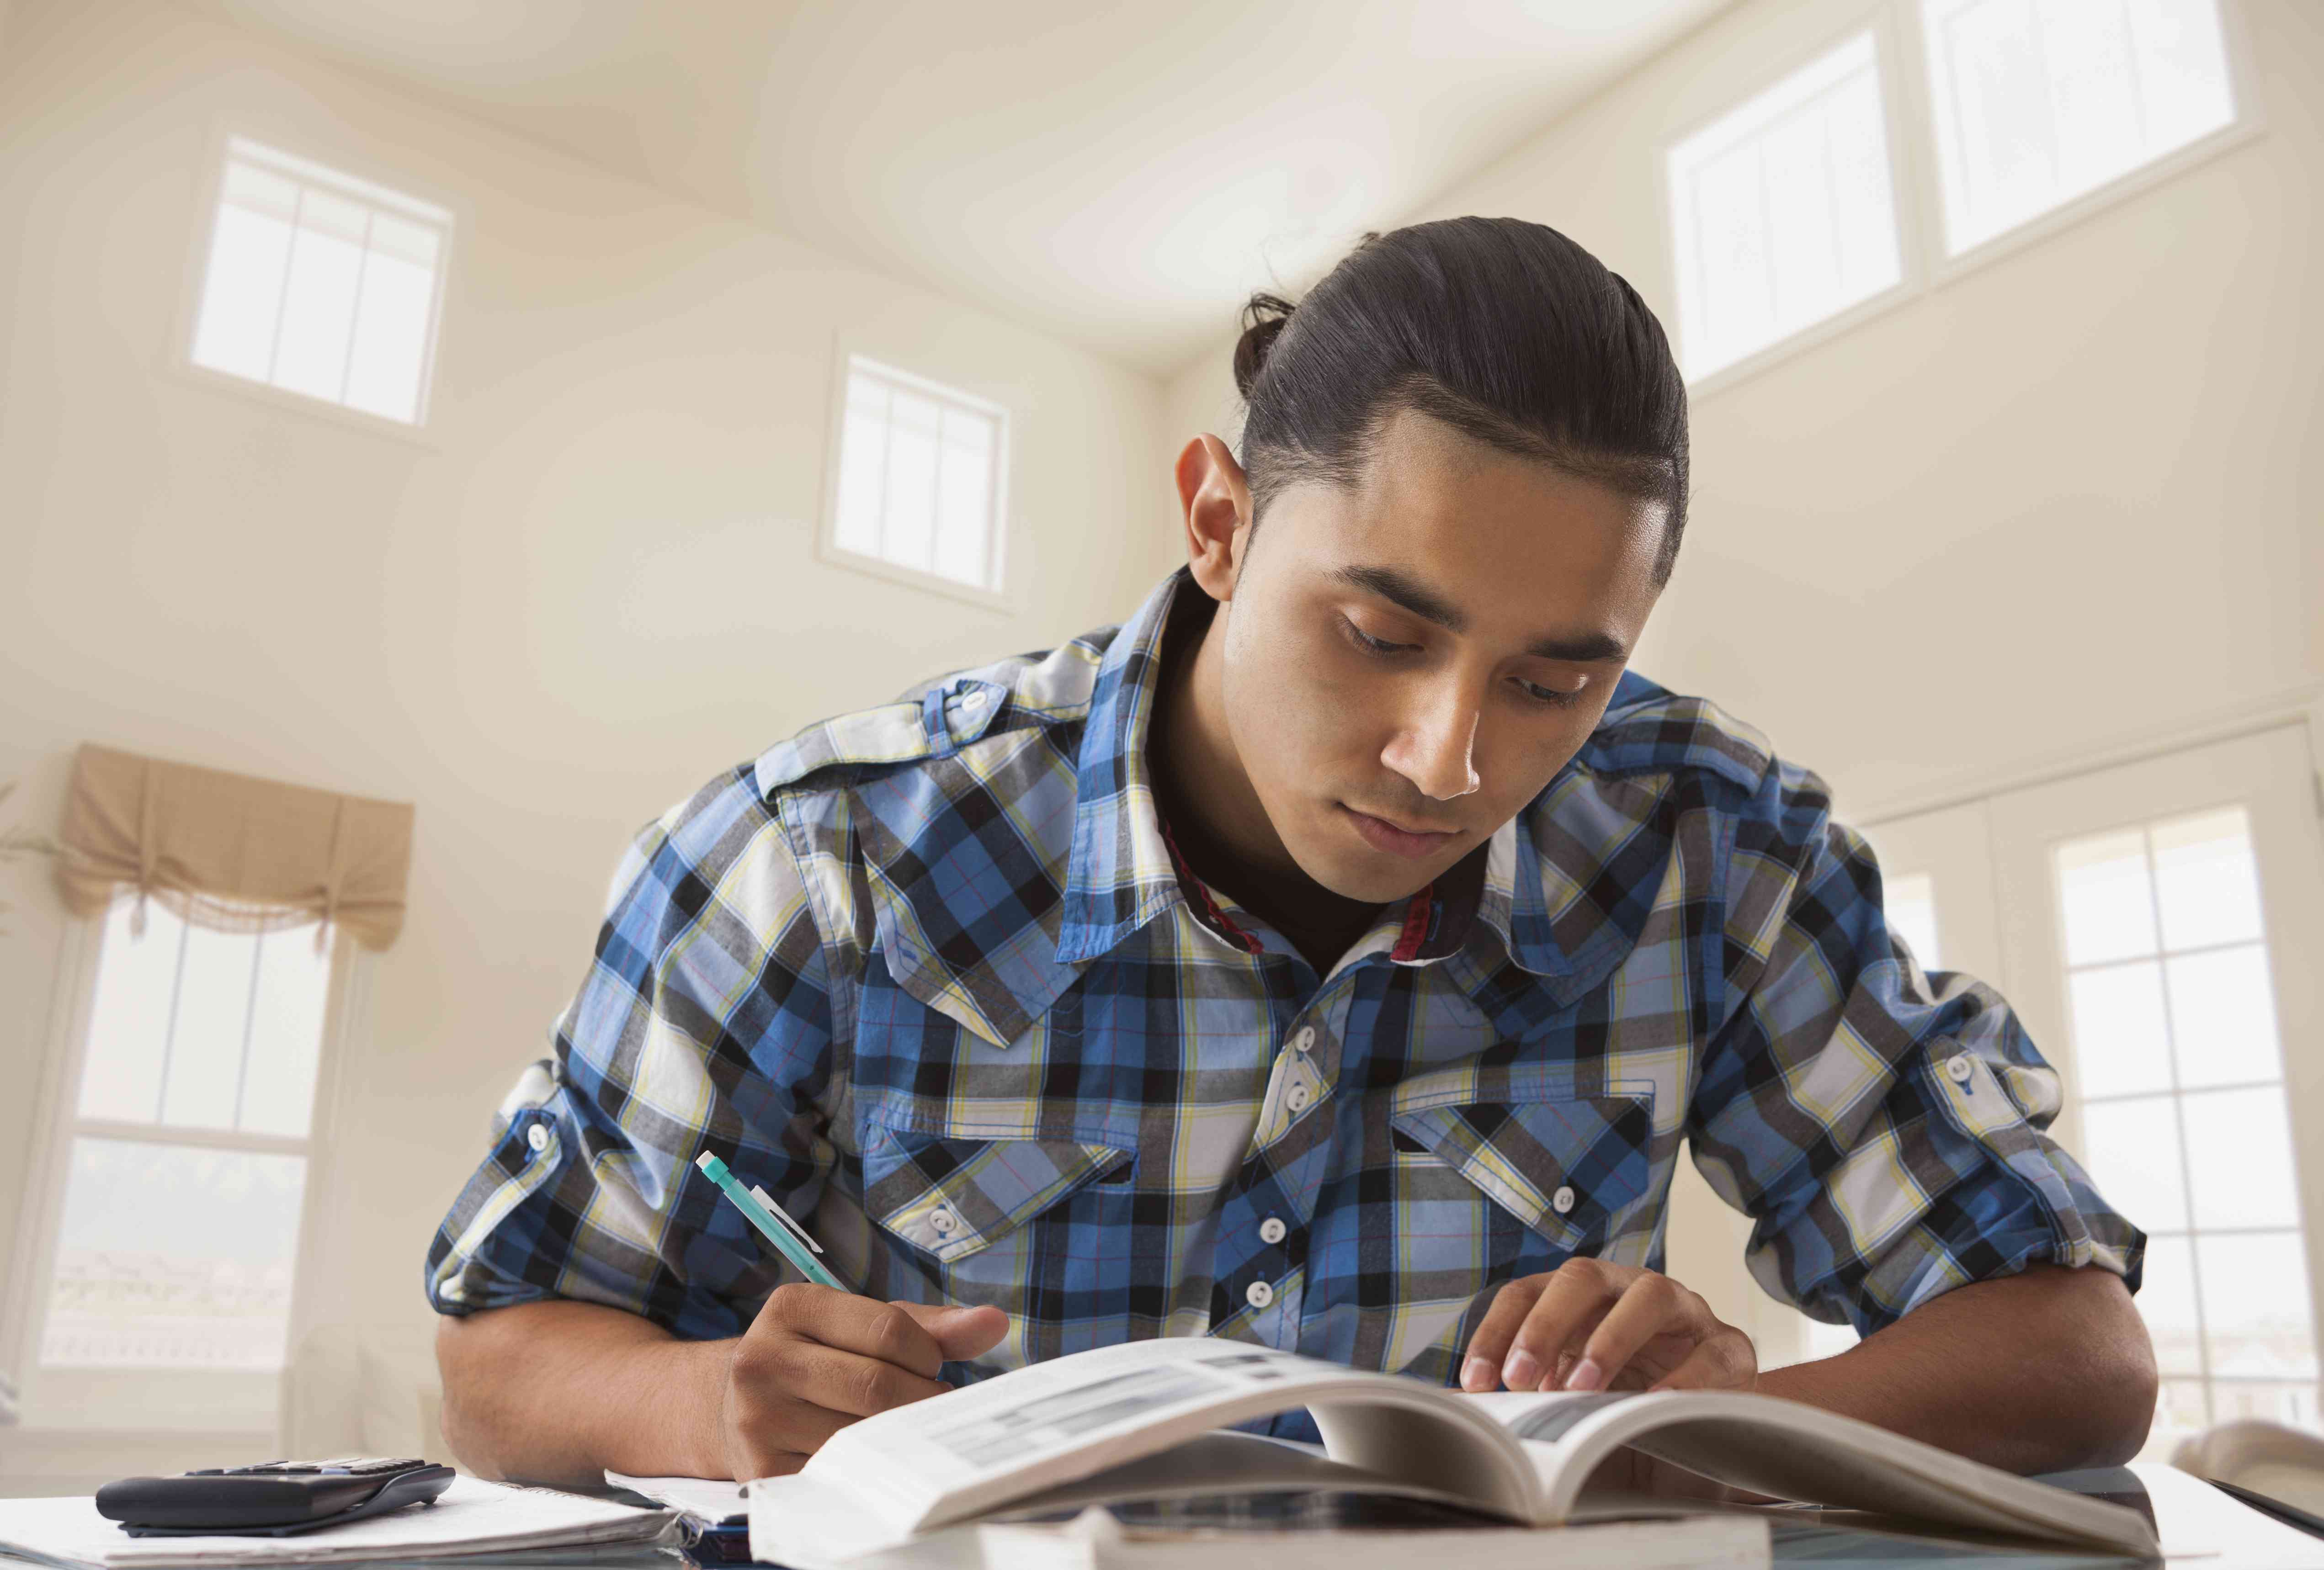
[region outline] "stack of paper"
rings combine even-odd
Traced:
[[[647,1510],[576,1495],[457,1477],[434,1504],[417,1506],[287,1538],[220,1536],[133,1538],[97,1511],[92,1498],[0,1499],[0,1551],[69,1570],[162,1570],[504,1556],[516,1551],[677,1540],[677,1511]]]

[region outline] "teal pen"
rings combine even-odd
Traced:
[[[847,1290],[830,1272],[812,1257],[810,1248],[820,1253],[820,1247],[774,1202],[743,1188],[724,1161],[715,1154],[706,1151],[698,1156],[696,1165],[716,1183],[725,1196],[782,1254],[814,1282],[842,1290]]]

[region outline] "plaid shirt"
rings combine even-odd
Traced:
[[[694,1338],[737,1335],[788,1270],[691,1164],[706,1148],[807,1222],[842,1279],[877,1298],[1001,1306],[1009,1335],[955,1382],[1128,1338],[1209,1333],[1448,1383],[1498,1284],[1582,1254],[1658,1269],[1672,1172],[1683,1139],[1716,1191],[1757,1219],[1747,1258],[1760,1284],[1815,1317],[1872,1331],[1949,1289],[2044,1260],[2137,1277],[2144,1240],[2043,1131],[2060,1108],[2060,1084],[1999,995],[1962,974],[1925,973],[1883,918],[1880,873],[1863,839],[1831,817],[1825,785],[1716,707],[1627,674],[1587,744],[1527,806],[1434,886],[1394,906],[1321,978],[1277,932],[1178,864],[1156,813],[1146,742],[1169,605],[1192,582],[1179,571],[1121,627],[919,685],[893,703],[822,722],[715,779],[640,833],[620,867],[589,975],[497,1118],[491,1151],[439,1227],[426,1265],[430,1301],[454,1315],[555,1295],[616,1306]]]

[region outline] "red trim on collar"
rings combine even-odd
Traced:
[[[1240,928],[1216,904],[1207,887],[1187,865],[1178,850],[1167,822],[1157,814],[1174,868],[1184,887],[1191,888],[1199,900],[1199,914],[1216,931],[1248,952],[1255,954],[1264,952],[1264,944],[1259,938]]]
[[[1415,959],[1427,933],[1434,910],[1434,882],[1411,897],[1399,937],[1391,952],[1391,960],[1409,961]]]

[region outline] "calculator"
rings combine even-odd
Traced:
[[[432,1504],[456,1476],[453,1468],[418,1458],[346,1457],[305,1463],[286,1461],[119,1480],[102,1486],[94,1497],[97,1510],[132,1536],[239,1535],[286,1536],[312,1530],[415,1504]]]

